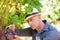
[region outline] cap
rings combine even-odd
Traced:
[[[27,18],[24,20],[27,20],[32,17],[36,15],[40,15],[38,14],[38,10],[35,8],[33,8],[33,10],[32,14],[27,14],[25,18]]]

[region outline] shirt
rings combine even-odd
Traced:
[[[45,25],[43,29],[41,30],[43,31],[36,32],[38,31],[34,30],[32,36],[32,40],[60,40],[60,36],[57,30],[49,24],[48,24],[46,20],[42,21],[46,24]]]

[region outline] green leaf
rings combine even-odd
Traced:
[[[16,25],[18,22],[18,16],[16,15],[12,17],[12,23]]]
[[[41,11],[41,7],[40,6],[36,6],[36,8],[40,13]]]

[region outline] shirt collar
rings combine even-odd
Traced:
[[[49,25],[46,20],[43,20],[44,24],[45,24],[44,27],[41,32],[46,31],[48,31],[48,27]]]

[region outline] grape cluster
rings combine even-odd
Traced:
[[[16,34],[17,35],[15,31],[8,29],[6,30],[5,31],[6,36],[8,39],[9,35],[12,35],[14,39]]]

